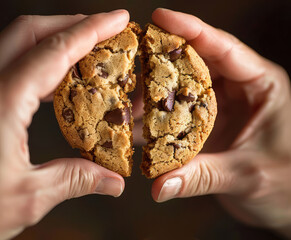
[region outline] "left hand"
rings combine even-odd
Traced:
[[[33,115],[37,110],[41,100],[48,99],[70,68],[93,48],[95,44],[111,37],[122,31],[128,23],[129,15],[127,11],[122,10],[108,13],[101,13],[88,16],[83,15],[67,16],[22,16],[18,18],[0,34],[0,114],[1,118],[0,125],[0,239],[9,239],[20,233],[26,227],[35,224],[56,205],[67,199],[83,196],[89,194],[104,194],[119,197],[124,190],[124,180],[120,175],[106,169],[90,161],[80,158],[73,158],[56,159],[40,165],[34,165],[30,163],[27,129],[31,122]]]

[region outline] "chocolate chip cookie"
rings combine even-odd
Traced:
[[[133,73],[134,67],[134,60],[137,53],[140,30],[139,25],[130,22],[126,29],[119,34],[111,38],[96,45],[93,50],[74,66],[72,68],[55,92],[54,103],[55,113],[63,135],[72,147],[80,149],[83,156],[103,166],[124,176],[130,176],[132,167],[132,156],[133,152],[132,143],[132,138],[133,118],[131,114],[131,103],[126,93],[133,91],[135,87],[136,78]]]
[[[153,25],[149,24],[146,28],[143,35],[141,43],[141,50],[142,54],[140,58],[142,65],[142,75],[144,94],[144,136],[147,141],[147,145],[143,147],[143,160],[141,166],[144,175],[149,178],[154,178],[171,170],[181,167],[194,157],[201,149],[213,127],[217,111],[216,98],[213,90],[208,68],[192,47],[186,43],[185,39],[175,35],[168,33]]]

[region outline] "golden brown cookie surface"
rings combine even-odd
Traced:
[[[132,137],[133,119],[131,113],[131,103],[126,94],[135,88],[136,78],[133,73],[134,65],[134,60],[138,47],[138,36],[140,32],[139,26],[130,22],[126,29],[119,34],[107,40],[96,45],[94,49],[71,69],[56,91],[54,99],[54,106],[57,119],[63,134],[72,147],[80,149],[83,156],[103,166],[124,176],[130,176],[132,165]]]
[[[208,68],[192,47],[186,43],[184,39],[178,36],[170,34],[149,23],[146,28],[141,44],[142,79],[144,88],[144,102],[145,106],[144,125],[144,136],[148,144],[144,147],[143,160],[141,167],[144,175],[149,178],[154,178],[164,173],[184,165],[190,160],[202,149],[203,145],[211,131],[214,123],[217,112],[216,100],[211,81]]]

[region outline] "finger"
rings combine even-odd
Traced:
[[[251,49],[231,35],[223,31],[210,26],[194,16],[165,9],[158,9],[153,12],[152,16],[153,22],[162,28],[174,34],[182,36],[193,46],[200,56],[204,58],[224,77],[238,81],[243,81],[252,80],[264,74],[266,67],[265,60]]]
[[[49,102],[53,101],[54,93],[53,91],[52,93],[51,93],[44,98],[40,100],[43,102]]]
[[[62,31],[67,28],[73,25],[87,17],[87,16],[80,14],[72,16],[67,15],[53,16],[34,16],[30,15],[26,16],[21,16],[16,19],[5,29],[0,33],[0,50],[1,54],[0,63],[0,70],[7,66],[14,61],[32,47],[36,45],[43,39],[57,32]]]
[[[124,180],[120,175],[106,169],[90,161],[83,159],[78,158],[74,159],[59,159],[51,161],[43,165],[36,167],[29,176],[21,185],[22,191],[26,193],[26,199],[23,199],[23,208],[22,216],[27,216],[24,220],[27,225],[32,225],[36,223],[55,206],[65,200],[82,196],[89,194],[95,194],[110,195],[116,197],[120,196],[124,189]]]
[[[187,164],[180,168],[163,175],[154,181],[152,188],[152,195],[154,200],[158,202],[163,202],[175,198],[182,198],[210,194],[224,193],[233,194],[243,194],[249,192],[259,184],[260,174],[248,159],[251,157],[241,152],[228,151],[230,152],[215,154],[199,154]]]
[[[5,95],[12,106],[10,112],[18,115],[26,126],[30,123],[32,114],[38,109],[39,100],[45,97],[55,89],[67,72],[69,68],[84,56],[93,48],[95,44],[121,32],[127,25],[129,18],[128,12],[124,10],[93,15],[87,18],[70,28],[62,32],[56,34],[51,37],[44,40],[14,64],[2,72],[2,79],[10,79],[5,84]]]
[[[124,188],[124,179],[118,174],[100,166],[100,165],[84,159],[78,158],[68,159],[59,159],[51,161],[43,165],[37,167],[34,171],[34,177],[46,183],[47,192],[50,192],[52,188],[60,192],[53,194],[57,202],[67,199],[83,196],[92,193],[115,196],[116,197],[120,196]]]

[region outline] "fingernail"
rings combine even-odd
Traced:
[[[116,9],[118,10],[114,10],[108,13],[112,14],[116,14],[126,11],[123,9]]]
[[[110,195],[115,197],[119,197],[122,193],[123,192],[123,188],[122,184],[119,179],[113,178],[103,178],[99,183],[96,189],[95,188],[95,193],[105,195]]]
[[[173,198],[180,192],[182,185],[182,180],[180,177],[176,177],[171,179],[166,180],[166,181],[163,186],[160,192],[158,197],[157,202],[163,202],[169,200]]]

